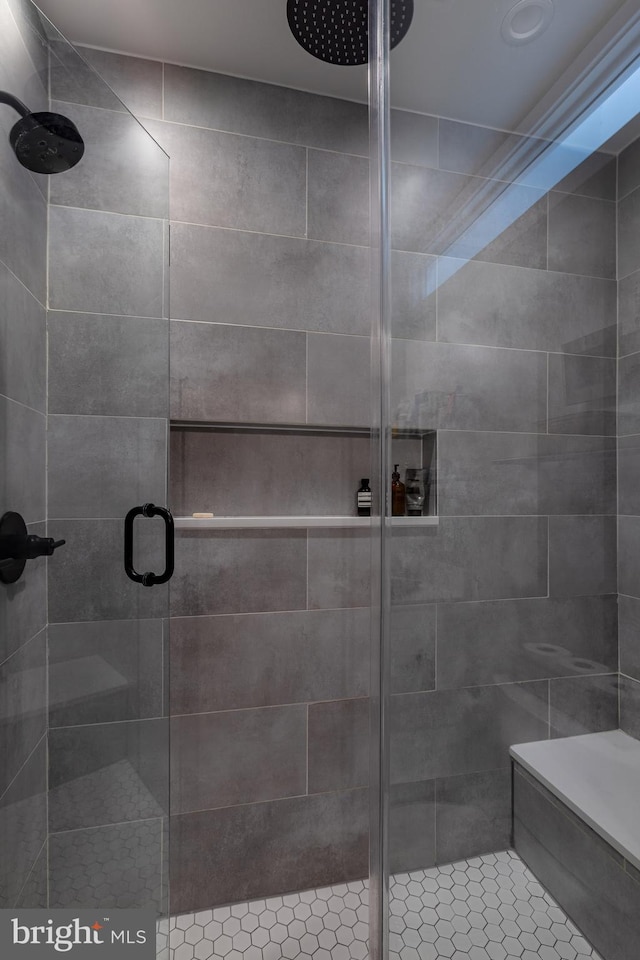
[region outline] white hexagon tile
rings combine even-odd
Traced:
[[[586,960],[601,959],[516,854],[509,850],[440,867],[393,876],[390,888],[390,960]],[[321,960],[368,960],[368,892],[366,880],[174,917],[158,923],[158,960]]]

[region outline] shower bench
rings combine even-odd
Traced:
[[[511,747],[513,766],[513,832],[515,849],[605,960],[639,960],[640,946],[640,742],[619,730],[523,744]]]

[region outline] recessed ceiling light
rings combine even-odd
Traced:
[[[503,38],[508,44],[517,45],[529,43],[543,33],[552,21],[554,14],[554,5],[553,0],[519,0],[505,16],[502,23],[501,32]]]

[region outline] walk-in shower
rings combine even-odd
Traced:
[[[0,552],[0,906],[95,912],[100,925],[118,909],[147,909],[156,920],[159,960],[638,960],[640,847],[630,798],[640,790],[640,485],[640,130],[636,114],[640,23],[636,0],[425,0],[418,4],[236,0],[214,4],[41,0],[75,47],[27,0],[0,0],[0,113],[0,516],[20,517],[21,561],[11,540]],[[17,162],[8,147],[14,106],[24,118],[60,115],[72,126],[66,176],[44,178]],[[50,161],[48,136],[37,136],[30,157]]]

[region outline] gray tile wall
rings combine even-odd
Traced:
[[[640,448],[640,382],[638,375],[640,360],[640,262],[638,258],[638,242],[640,238],[640,182],[637,173],[638,140],[624,150],[619,157],[618,202],[618,391],[617,402],[618,424],[618,535],[619,545],[618,568],[619,589],[620,703],[620,727],[632,736],[640,737],[640,536],[640,500],[638,496],[638,452]]]
[[[391,564],[394,613],[411,623],[427,665],[421,682],[392,696],[392,806],[400,824],[392,838],[395,854],[406,854],[419,833],[423,849],[414,848],[410,867],[464,858],[509,845],[511,825],[510,743],[610,729],[618,725],[616,562],[616,159],[597,155],[549,193],[529,183],[505,192],[491,177],[517,138],[441,119],[438,126],[438,163],[420,159],[395,166],[392,194],[393,244],[413,256],[441,255],[414,267],[422,276],[421,289],[429,305],[422,328],[394,315],[392,413],[399,427],[438,428],[438,529],[395,531]],[[484,193],[493,213],[469,230],[469,200]],[[501,167],[500,179],[521,180],[519,172]],[[527,206],[526,213],[514,219],[509,211]]]
[[[530,207],[516,220],[488,224],[480,253],[468,243],[466,210],[478,191],[495,199],[504,188],[490,178],[496,155],[510,146],[509,136],[430,117],[393,113],[394,420],[398,426],[439,429],[440,527],[394,538],[392,636],[394,771],[391,828],[393,869],[409,869],[506,846],[510,815],[509,743],[616,726],[615,429],[616,288],[615,261],[615,160],[598,154],[550,194],[527,182],[513,188],[511,209]],[[366,873],[368,543],[365,538],[334,531],[310,534],[186,534],[179,539],[170,654],[174,815],[171,845],[174,908],[186,910],[344,879]],[[180,67],[151,65],[86,50],[172,155],[172,418],[183,421],[364,425],[367,421],[369,391],[366,108],[358,105]],[[223,509],[255,458],[261,466],[239,495],[245,512],[266,486],[265,512],[277,511],[279,470],[289,470],[285,440],[240,443],[214,464],[210,437],[186,429],[175,436],[173,499],[179,512]],[[346,480],[359,454],[354,446],[333,457],[301,495],[326,510],[332,464],[346,503],[354,487]],[[87,347],[75,337],[76,317],[53,354],[62,371]],[[73,85],[61,69],[57,97],[81,104],[98,103],[89,84]],[[111,365],[90,412],[101,416],[116,397],[117,370]],[[290,470],[303,472],[316,456],[301,442]],[[73,385],[60,384],[61,414],[71,415]],[[197,763],[204,772],[197,784],[189,774]],[[218,768],[210,748],[220,742]]]
[[[48,522],[50,535],[67,539],[66,547],[49,564],[49,844],[48,877],[50,906],[154,907],[159,914],[167,908],[167,869],[163,864],[164,834],[169,813],[168,720],[165,700],[167,587],[147,589],[126,579],[122,561],[122,518],[131,507],[147,502],[167,503],[169,321],[166,312],[167,263],[168,160],[153,139],[73,50],[57,40],[51,50],[52,107],[74,119],[88,146],[81,164],[51,182],[49,217],[48,408]],[[136,521],[136,569],[163,569],[164,553],[158,521]],[[159,69],[123,59],[118,72],[140,86],[136,106],[148,105]]]
[[[17,116],[5,106],[0,115],[0,429],[0,516],[9,510],[22,513],[32,534],[46,535],[46,324],[45,320],[47,216],[46,179],[32,175],[18,163],[7,139]],[[46,560],[30,561],[21,580],[13,585],[0,584],[0,697],[3,719],[0,735],[0,908],[46,906],[46,887],[39,882],[42,864],[46,859],[47,814],[46,703]],[[0,0],[0,89],[9,90],[36,110],[47,108],[46,78],[20,5]]]

